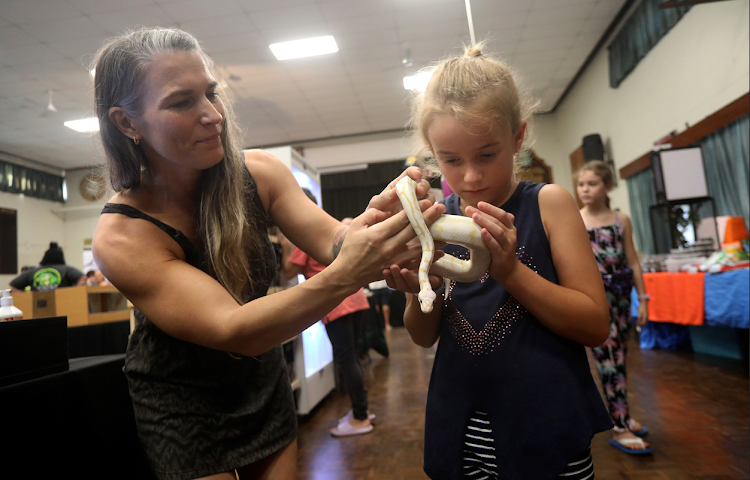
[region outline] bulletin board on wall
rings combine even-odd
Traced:
[[[538,183],[554,183],[552,173],[552,168],[542,159],[537,156],[533,150],[529,150],[530,160],[528,166],[520,167],[515,178],[520,181],[523,180]]]

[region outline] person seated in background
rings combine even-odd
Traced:
[[[63,251],[56,242],[51,242],[49,248],[45,253],[39,265],[28,269],[10,282],[11,292],[17,292],[24,291],[28,286],[32,290],[51,290],[60,287],[74,286],[78,285],[79,281],[83,276],[83,272],[73,267],[66,265]]]
[[[88,286],[108,286],[112,284],[104,277],[101,271],[97,269],[98,270],[89,270],[85,275],[85,281],[78,283]]]

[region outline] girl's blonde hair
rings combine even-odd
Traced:
[[[415,154],[422,169],[428,175],[440,174],[437,163],[432,156],[431,147],[427,133],[433,119],[441,114],[448,113],[461,120],[476,120],[489,123],[489,128],[494,128],[496,122],[504,122],[508,124],[514,137],[523,123],[527,124],[524,136],[524,148],[529,148],[531,141],[530,123],[533,112],[537,105],[526,92],[518,87],[516,76],[509,67],[499,60],[482,53],[483,43],[466,49],[464,55],[450,57],[437,64],[424,92],[416,95],[413,102],[410,123],[417,149]],[[426,67],[428,72],[433,67]]]
[[[267,232],[260,220],[263,214],[257,207],[253,197],[254,193],[241,151],[240,138],[231,103],[226,99],[224,90],[217,85],[217,92],[223,101],[222,142],[225,154],[221,162],[203,172],[197,192],[199,208],[197,219],[201,268],[215,277],[240,304],[259,293],[252,276],[276,268],[261,254]],[[96,113],[99,121],[101,138],[106,156],[107,172],[112,189],[116,192],[139,189],[150,184],[151,176],[149,161],[142,149],[122,133],[109,118],[109,110],[116,106],[121,108],[130,116],[137,118],[142,115],[144,87],[147,70],[157,55],[166,52],[194,52],[201,56],[210,72],[216,74],[213,62],[193,36],[179,29],[167,28],[144,28],[127,32],[106,42],[96,55],[91,67],[95,69],[94,88]]]
[[[612,170],[606,162],[599,160],[593,160],[585,163],[575,174],[575,180],[577,184],[578,179],[582,173],[589,171],[600,177],[605,186],[611,188],[614,184],[614,179]],[[607,194],[605,202],[607,208],[610,208],[610,200]]]

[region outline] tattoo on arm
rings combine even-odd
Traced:
[[[333,256],[334,261],[340,252],[348,230],[348,226],[342,226],[336,234],[334,238],[334,242],[332,250]]]

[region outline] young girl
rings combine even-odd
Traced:
[[[513,161],[524,145],[531,110],[518,91],[507,67],[474,47],[463,56],[446,60],[436,68],[425,92],[417,99],[412,119],[416,132],[454,193],[445,199],[448,214],[470,216],[482,229],[482,235],[492,254],[491,268],[483,278],[471,283],[451,282],[447,301],[439,293],[431,313],[423,314],[414,293],[418,291],[417,273],[394,265],[384,274],[390,285],[410,293],[403,320],[414,342],[428,348],[440,338],[431,379],[426,411],[424,470],[433,479],[479,478],[540,480],[557,478],[593,479],[593,466],[589,448],[594,435],[613,427],[589,370],[585,346],[599,346],[608,334],[607,302],[581,217],[571,194],[559,186],[515,181]],[[464,248],[450,245],[444,251],[455,256],[468,256]]]
[[[593,349],[593,354],[609,408],[610,415],[614,423],[612,445],[630,454],[650,454],[652,450],[639,436],[647,434],[647,429],[629,417],[625,361],[630,322],[630,294],[634,283],[638,293],[640,302],[638,314],[637,325],[643,326],[648,318],[648,301],[638,257],[633,244],[631,223],[627,215],[610,210],[608,194],[613,184],[612,172],[607,164],[601,161],[592,161],[585,164],[577,174],[577,193],[584,206],[580,212],[589,234],[591,244],[604,284],[610,311],[610,335],[605,343]]]

